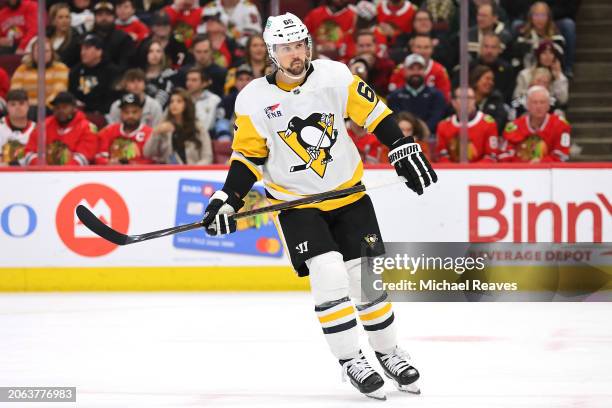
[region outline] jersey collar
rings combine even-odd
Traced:
[[[275,71],[265,76],[268,83],[275,86],[279,89],[285,92],[290,92],[293,90],[285,90],[280,87],[277,82],[276,78],[276,74],[278,70],[275,70]],[[314,71],[314,67],[311,60],[310,65],[302,82],[295,87],[300,86],[301,86],[305,83],[308,78],[312,73]]]

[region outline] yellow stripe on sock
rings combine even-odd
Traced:
[[[353,306],[349,306],[345,308],[337,311],[326,316],[319,317],[320,324],[321,323],[326,323],[349,315],[353,313]]]
[[[373,320],[382,316],[391,310],[391,303],[387,303],[386,306],[383,307],[378,310],[368,313],[364,314],[360,314],[360,318],[362,321],[366,321]]]

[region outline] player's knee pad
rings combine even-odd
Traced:
[[[363,303],[361,297],[361,258],[357,258],[345,262],[345,266],[347,270],[349,281],[349,292],[350,296],[357,305]]]
[[[313,257],[305,262],[309,270],[311,291],[316,305],[320,305],[332,301],[347,297],[349,294],[349,286],[347,272],[344,264],[342,254],[332,251]]]

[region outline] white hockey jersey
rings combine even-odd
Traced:
[[[359,125],[372,131],[384,117],[388,116],[391,112],[370,87],[358,77],[353,75],[343,63],[326,60],[314,60],[311,65],[304,82],[292,88],[286,84],[277,84],[273,74],[254,80],[239,93],[235,106],[236,117],[232,160],[241,160],[263,182],[273,202],[294,200],[304,196],[352,186],[360,182],[363,172],[363,166],[358,152],[345,127],[345,118],[349,117]],[[352,203],[361,197],[362,193],[342,198],[304,206],[330,210]]]
[[[30,137],[30,135],[36,127],[36,123],[29,121],[25,129],[21,130],[14,130],[8,121],[8,117],[0,118],[0,165],[5,165],[12,161],[12,160],[22,158],[24,155],[26,145]],[[23,164],[23,159],[19,159],[20,163]]]

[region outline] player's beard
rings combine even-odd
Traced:
[[[292,61],[289,67],[284,70],[288,72],[288,73],[295,76],[299,76],[303,74],[305,69],[305,61],[300,59],[294,59],[296,60]]]

